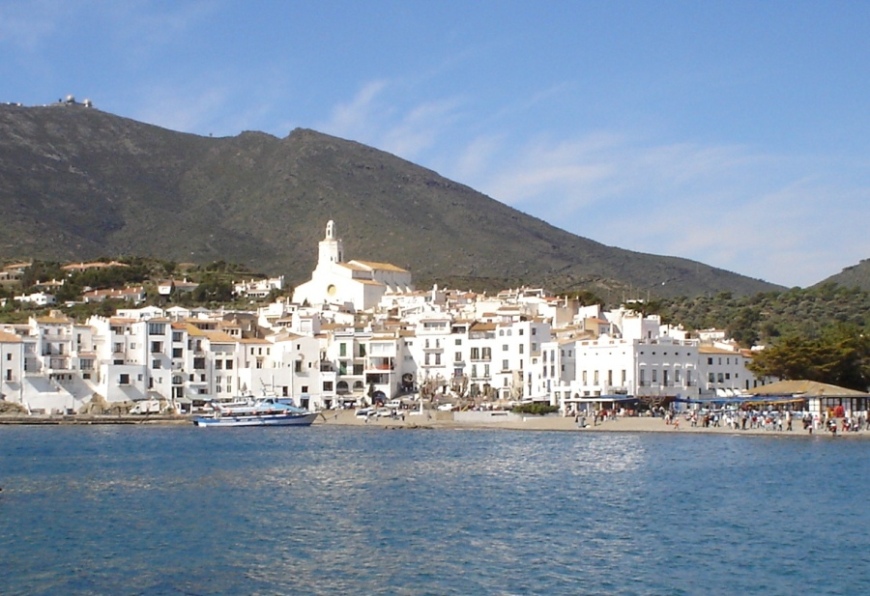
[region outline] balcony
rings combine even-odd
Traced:
[[[381,371],[390,371],[394,370],[394,362],[393,358],[383,357],[370,357],[366,365],[366,370]]]
[[[48,372],[59,371],[67,371],[71,370],[70,361],[69,357],[51,357],[48,362]]]

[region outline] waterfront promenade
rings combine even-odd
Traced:
[[[693,426],[680,415],[678,425],[666,424],[663,418],[643,416],[622,416],[593,425],[589,419],[585,428],[579,428],[573,417],[554,416],[512,415],[490,420],[468,419],[459,412],[443,412],[431,410],[413,414],[407,410],[397,417],[371,417],[367,419],[357,417],[354,410],[325,411],[314,421],[314,426],[351,426],[387,430],[415,430],[438,429],[555,431],[591,433],[612,432],[654,432],[676,434],[719,434],[777,436],[809,436],[834,437],[831,433],[821,428],[809,433],[798,418],[793,422],[793,431],[761,428],[733,429],[725,426],[713,427]],[[5,425],[192,425],[192,417],[160,415],[146,416],[28,416],[0,415],[0,426]],[[870,438],[870,431],[862,430],[855,432],[837,432],[837,438]]]
[[[504,420],[487,422],[462,420],[462,413],[428,411],[421,414],[410,415],[406,410],[403,418],[370,418],[366,420],[355,416],[354,411],[327,412],[314,423],[320,425],[347,426],[363,426],[388,429],[415,429],[440,428],[547,431],[564,431],[589,433],[612,432],[659,432],[675,434],[679,433],[777,436],[817,436],[832,437],[831,433],[824,430],[814,430],[812,434],[805,430],[799,418],[793,421],[793,431],[758,428],[735,430],[726,426],[714,427],[692,426],[681,415],[678,426],[666,424],[663,418],[643,416],[627,416],[605,421],[593,426],[589,419],[589,425],[581,430],[573,417],[551,416],[516,415]],[[857,432],[838,432],[836,436],[870,438],[870,432],[861,430]]]

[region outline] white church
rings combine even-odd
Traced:
[[[344,263],[343,241],[336,237],[334,221],[330,220],[326,227],[325,238],[319,242],[319,252],[318,263],[312,274],[311,280],[296,287],[294,291],[293,302],[312,306],[335,305],[350,311],[363,311],[377,306],[385,294],[402,294],[414,291],[411,274],[406,270],[392,264],[354,260]]]

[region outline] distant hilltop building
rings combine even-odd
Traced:
[[[317,265],[312,274],[311,280],[295,288],[293,302],[300,304],[306,303],[312,306],[321,305],[335,305],[355,311],[367,310],[376,306],[384,295],[388,293],[400,294],[413,292],[412,276],[408,271],[393,264],[355,260],[345,263],[342,239],[336,237],[335,224],[331,219],[327,224],[324,239],[319,242],[319,256]]]
[[[86,98],[81,103],[77,102],[74,95],[70,94],[63,98],[58,100],[57,104],[68,105],[75,105],[82,106],[88,108],[92,108],[93,104],[91,100]]]

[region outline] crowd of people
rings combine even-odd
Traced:
[[[816,413],[786,409],[764,409],[748,407],[750,408],[689,409],[679,414],[669,409],[664,415],[665,423],[672,425],[678,430],[681,418],[692,427],[715,428],[723,427],[736,430],[794,431],[799,421],[804,431],[811,433],[823,430],[836,434],[865,430],[870,431],[870,418],[863,412],[853,413],[831,411]]]

